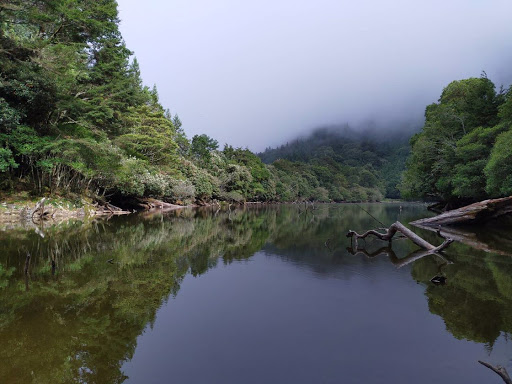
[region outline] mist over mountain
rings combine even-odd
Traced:
[[[314,128],[308,133],[295,138],[275,147],[268,146],[263,152],[258,154],[264,163],[271,163],[277,159],[282,158],[293,161],[302,161],[314,157],[318,150],[324,147],[329,147],[335,150],[341,150],[345,144],[358,144],[378,148],[380,146],[383,150],[398,143],[407,143],[414,134],[420,131],[422,125],[422,121],[410,121],[398,123],[379,124],[373,121],[370,121],[356,125],[351,125],[347,123],[336,125],[323,126]]]
[[[380,126],[404,119],[422,119],[426,105],[436,102],[441,89],[451,81],[478,76],[484,69],[497,85],[512,83],[512,24],[510,18],[512,3],[508,0],[469,1],[465,0],[408,1],[404,0],[378,1],[291,0],[247,2],[231,0],[150,1],[141,6],[138,0],[119,0],[122,35],[139,60],[144,83],[150,86],[157,84],[163,105],[179,115],[188,136],[205,133],[220,142],[261,152],[268,146],[274,147],[310,132],[312,127],[348,122],[354,129],[372,119]]]
[[[404,123],[385,126],[370,122],[364,125],[353,127],[348,124],[315,128],[308,136],[299,137],[275,148],[268,148],[263,152],[258,154],[264,163],[271,164],[278,168],[289,162],[298,167],[309,167],[321,185],[327,189],[334,200],[366,200],[368,191],[360,193],[365,188],[372,190],[371,194],[378,191],[372,199],[380,200],[382,197],[397,198],[401,195],[398,190],[401,174],[405,168],[405,162],[409,152],[409,141],[412,135],[419,131],[419,126],[413,123]],[[343,183],[335,183],[336,178],[343,179]],[[344,194],[338,195],[338,190],[344,190]]]

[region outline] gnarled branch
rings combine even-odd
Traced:
[[[447,237],[444,242],[439,246],[435,246],[431,244],[407,228],[401,223],[398,221],[391,225],[385,233],[381,233],[375,230],[370,230],[362,234],[358,234],[356,231],[349,230],[346,236],[352,239],[355,239],[356,247],[357,249],[357,239],[365,239],[367,236],[372,235],[382,240],[391,242],[394,235],[398,232],[400,232],[414,243],[420,247],[428,251],[428,253],[435,253],[440,252],[450,245],[454,241]]]

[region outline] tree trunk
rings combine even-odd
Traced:
[[[474,224],[481,224],[505,215],[512,213],[512,196],[503,198],[486,200],[472,204],[466,206],[458,209],[451,210],[437,216],[429,218],[417,220],[409,224],[419,227],[437,227],[447,225]]]

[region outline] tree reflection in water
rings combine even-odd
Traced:
[[[71,222],[35,230],[17,229],[0,232],[0,359],[5,363],[0,366],[0,382],[37,382],[66,383],[70,382],[121,383],[125,378],[121,370],[122,364],[133,357],[137,339],[147,326],[153,327],[158,309],[171,297],[178,294],[181,283],[186,274],[201,275],[221,262],[225,264],[248,258],[262,248],[275,250],[275,255],[289,259],[312,260],[307,264],[324,274],[322,265],[343,264],[354,258],[386,255],[397,268],[412,263],[412,277],[425,285],[430,311],[442,317],[448,330],[456,337],[484,343],[491,347],[500,334],[512,332],[512,261],[459,244],[453,244],[446,255],[446,260],[438,256],[424,257],[405,241],[394,242],[393,248],[383,248],[373,251],[347,249],[344,234],[351,227],[367,228],[374,226],[370,217],[355,206],[322,205],[309,212],[298,212],[294,206],[271,206],[233,210],[201,209],[113,218],[109,221]],[[394,204],[376,204],[366,207],[386,225],[396,220],[398,213],[404,223],[425,215],[424,207],[405,205],[403,212]],[[447,278],[446,286],[435,286],[429,281],[440,269]],[[427,237],[436,234],[423,233]]]

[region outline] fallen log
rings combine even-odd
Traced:
[[[445,241],[441,245],[437,246],[431,244],[407,228],[401,223],[398,220],[389,227],[386,233],[381,233],[375,230],[370,230],[362,234],[358,234],[356,231],[349,230],[346,236],[354,240],[355,242],[355,247],[357,250],[357,239],[365,239],[367,236],[372,235],[382,240],[391,242],[393,237],[397,232],[401,232],[406,237],[410,239],[414,243],[420,247],[428,251],[429,254],[440,252],[450,245],[454,241],[450,238],[445,238]]]
[[[129,214],[132,212],[125,210],[124,210],[107,202],[100,206],[98,205],[95,209],[95,210],[94,214],[98,216],[103,216],[124,215]]]
[[[170,208],[181,207],[181,206],[174,204],[168,203],[157,199],[151,198],[143,198],[145,199],[141,199],[141,200],[149,205],[150,205],[151,208]]]
[[[490,199],[475,203],[457,209],[451,210],[434,217],[417,220],[410,223],[411,225],[418,226],[438,227],[442,225],[479,224],[487,222],[512,213],[512,196],[496,199]]]
[[[170,210],[184,208],[184,206],[170,203],[160,200],[152,198],[136,198],[134,201],[138,207],[143,209],[146,210],[157,209]]]

